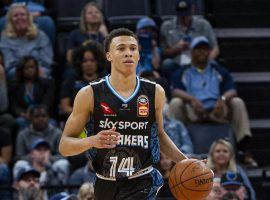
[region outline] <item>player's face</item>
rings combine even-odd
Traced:
[[[109,51],[106,55],[109,62],[110,61],[111,62],[112,70],[113,72],[113,70],[125,75],[128,75],[132,73],[136,73],[136,69],[140,56],[139,57],[138,43],[136,39],[134,37],[130,36],[120,36],[112,39],[109,49]]]
[[[213,159],[215,163],[215,164],[223,166],[228,164],[231,157],[231,155],[230,151],[227,146],[226,146],[222,144],[217,144],[215,148],[214,147],[213,155]]]

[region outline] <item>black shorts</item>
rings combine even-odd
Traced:
[[[152,200],[156,198],[157,193],[163,184],[163,179],[161,175],[158,170],[154,169],[149,173],[136,178],[113,181],[111,180],[106,180],[96,177],[95,188],[94,190],[95,194],[95,199],[100,200]]]

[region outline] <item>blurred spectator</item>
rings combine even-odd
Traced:
[[[140,58],[139,63],[137,67],[137,74],[139,74],[144,71],[148,71],[156,73],[157,76],[159,76],[158,69],[159,71],[161,55],[160,54],[160,49],[158,46],[158,28],[155,22],[150,18],[146,17],[139,20],[136,27],[136,33],[138,37],[140,49]]]
[[[242,178],[241,175],[232,171],[227,171],[226,173],[222,175],[221,180],[221,185],[223,190],[224,188],[225,193],[232,192],[234,192],[239,199],[239,200],[250,199],[252,198],[247,194],[247,190],[246,189]],[[223,197],[224,199],[224,196]]]
[[[50,75],[51,71],[51,66],[53,59],[53,52],[51,43],[48,37],[33,24],[33,20],[31,15],[27,10],[26,6],[19,4],[13,4],[10,8],[7,14],[7,24],[2,34],[0,42],[0,47],[4,55],[5,61],[5,70],[9,77],[13,77],[15,73],[16,67],[18,62],[23,56],[27,55],[31,55],[35,57],[38,61],[40,65],[44,75]]]
[[[80,18],[80,25],[79,29],[77,29],[71,32],[68,42],[67,47],[67,60],[70,64],[72,61],[72,51],[76,48],[80,46],[86,41],[94,41],[103,44],[103,41],[105,37],[108,33],[107,28],[104,23],[103,20],[103,16],[101,11],[98,6],[95,2],[88,2],[90,3],[86,4],[82,10]]]
[[[221,123],[230,121],[238,143],[239,143],[252,136],[250,129],[249,121],[245,103],[237,95],[235,84],[231,75],[226,69],[215,62],[210,62],[209,57],[211,46],[207,38],[202,36],[194,38],[191,44],[192,64],[184,68],[179,69],[172,75],[172,97],[176,97],[171,100],[170,104],[172,116],[184,122],[217,122]]]
[[[226,193],[221,197],[221,200],[240,200],[240,199],[235,192],[231,191]]]
[[[21,129],[27,126],[28,122],[28,115],[27,111],[30,107],[35,105],[42,104],[46,105],[51,114],[53,112],[54,100],[54,90],[55,86],[53,80],[49,78],[40,77],[39,72],[38,62],[34,57],[30,56],[25,56],[19,61],[18,66],[16,71],[16,75],[15,79],[10,81],[9,88],[11,110],[13,114],[16,118],[16,123]]]
[[[28,166],[27,167],[21,168],[18,172],[15,178],[14,184],[15,190],[13,193],[13,199],[16,200],[34,200],[38,199],[41,200],[45,200],[46,196],[42,190],[41,190],[39,182],[40,173],[36,170]]]
[[[250,194],[250,198],[251,200],[255,200],[256,199],[255,194],[255,192],[245,172],[242,168],[241,166],[236,164],[234,151],[232,145],[227,141],[223,139],[219,139],[214,142],[213,143],[210,148],[207,160],[207,166],[214,171],[215,178],[216,177],[220,177],[228,171],[232,171],[236,173],[237,172],[243,181],[243,183],[246,187],[248,191]]]
[[[79,90],[83,87],[87,85],[92,81],[102,76],[104,72],[105,57],[101,48],[99,44],[94,42],[90,42],[85,45],[78,47],[73,53],[73,57],[72,61],[75,71],[72,75],[66,77],[62,84],[60,94],[60,113],[65,121],[72,111],[73,107],[73,102],[76,95]]]
[[[52,8],[54,3],[53,0],[7,0],[5,1],[3,7],[4,13],[6,13],[12,4],[24,4],[26,5],[28,10],[32,16],[39,29],[43,30],[51,40],[52,44],[54,44],[56,33],[56,28],[53,20],[52,17],[55,17],[55,13]],[[6,23],[6,18],[5,16],[1,18],[0,19],[0,30],[1,32],[4,28]]]
[[[68,184],[71,185],[82,185],[84,183],[89,182],[94,183],[95,181],[95,172],[92,165],[92,161],[90,159],[85,166],[81,168],[80,168],[73,172],[69,179]],[[78,193],[78,191],[79,190],[75,189],[70,193]]]
[[[169,116],[168,110],[169,105],[167,104],[165,104],[163,112],[164,129],[168,135],[177,147],[184,153],[189,155],[193,153],[193,145],[191,139],[187,130],[184,124],[180,121],[176,119]]]
[[[69,174],[68,173],[68,161],[65,159],[60,159],[54,162],[53,161],[51,154],[50,145],[46,140],[40,138],[33,141],[31,145],[31,148],[28,161],[24,160],[20,160],[15,163],[13,171],[13,174],[16,175],[22,167],[23,168],[29,166],[33,167],[36,170],[41,173],[40,181],[41,185],[62,185],[66,183]]]
[[[93,183],[84,183],[80,188],[79,190],[78,197],[79,200],[93,200],[95,199],[94,194],[94,188]]]
[[[220,184],[220,178],[214,178],[213,181],[213,186],[210,193],[205,200],[220,200],[223,194],[223,191]]]
[[[4,137],[2,137],[3,140],[11,138],[13,126],[14,124],[14,118],[8,113],[7,112],[9,105],[8,95],[7,88],[7,82],[5,74],[4,66],[4,58],[2,53],[0,50],[0,96],[1,100],[0,107],[0,128],[3,129],[7,129],[4,131],[8,133],[6,133],[6,138]],[[7,157],[11,156],[11,151],[10,154],[6,154],[9,156]],[[8,159],[7,163],[9,163],[10,159]]]
[[[28,155],[31,150],[31,146],[34,141],[41,138],[47,141],[50,145],[51,154],[50,158],[53,162],[63,158],[59,153],[58,150],[58,145],[61,135],[61,130],[49,124],[49,118],[48,113],[45,106],[43,105],[36,105],[31,108],[29,112],[30,116],[30,125],[24,129],[19,132],[16,141],[16,158],[19,159],[28,159]]]
[[[210,23],[201,17],[195,16],[192,15],[194,10],[194,5],[192,0],[175,0],[175,3],[177,14],[173,19],[165,21],[161,26],[161,46],[164,57],[169,59],[164,60],[162,66],[162,72],[168,79],[174,70],[179,68],[179,66],[190,64],[191,59],[190,52],[190,43],[194,37],[205,36],[209,41],[212,48],[209,55],[209,59],[215,59],[219,54],[219,49],[216,37]]]
[[[170,172],[172,169],[174,165],[174,162],[167,157],[166,155],[161,152],[160,156],[160,160],[158,166],[158,168],[163,177],[164,181],[164,183],[159,192],[157,198],[166,199],[174,199],[170,191],[169,186],[168,180],[169,178]]]

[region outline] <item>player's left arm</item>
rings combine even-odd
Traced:
[[[156,86],[155,103],[155,109],[156,121],[158,125],[158,132],[159,136],[160,144],[161,151],[173,161],[176,162],[178,162],[184,159],[188,159],[187,158],[176,146],[172,141],[164,130],[163,125],[163,108],[166,101],[165,91],[164,90],[161,86],[157,84]]]

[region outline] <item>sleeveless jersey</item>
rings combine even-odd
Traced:
[[[89,150],[90,156],[93,161],[93,165],[97,173],[105,177],[116,178],[124,178],[134,174],[142,169],[146,168],[159,161],[159,157],[160,149],[157,130],[157,126],[155,118],[155,83],[151,82],[148,80],[137,77],[136,87],[132,95],[126,99],[121,96],[110,84],[108,76],[91,83],[94,95],[94,111],[92,117],[91,123],[92,130],[87,134],[90,135],[97,134],[99,131],[112,129],[111,128],[116,126],[116,131],[121,134],[119,145],[112,149],[99,149],[93,148]]]

